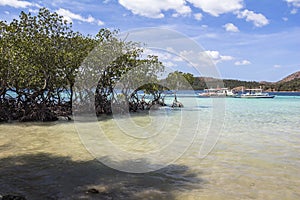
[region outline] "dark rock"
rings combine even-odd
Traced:
[[[98,194],[99,192],[100,191],[94,188],[92,188],[90,189],[86,192],[93,194]]]
[[[25,200],[27,199],[23,196],[13,195],[4,195],[1,200]]]

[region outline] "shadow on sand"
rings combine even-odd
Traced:
[[[84,161],[74,161],[67,157],[62,157],[49,154],[39,153],[41,154],[33,154],[4,158],[0,160],[0,195],[14,194],[25,196],[27,200],[44,199],[42,200],[67,199],[147,199],[175,199],[174,192],[185,190],[192,190],[195,188],[200,188],[204,181],[198,177],[199,173],[191,173],[188,166],[180,165],[170,165],[164,168],[154,172],[139,174],[127,173],[114,170],[103,165],[96,160]],[[126,165],[126,162],[120,164]]]

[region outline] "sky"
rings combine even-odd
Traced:
[[[101,28],[118,29],[122,32],[130,32],[141,29],[148,33],[147,37],[152,37],[147,28],[165,29],[170,31],[174,31],[185,39],[176,44],[181,47],[188,42],[186,38],[198,44],[201,50],[206,53],[222,78],[259,81],[277,81],[292,73],[300,70],[300,0],[190,0],[89,0],[73,1],[55,0],[49,1],[35,0],[31,1],[21,0],[0,0],[0,20],[9,22],[13,19],[18,17],[21,11],[36,13],[40,7],[46,7],[51,11],[57,13],[73,24],[73,29],[84,34],[96,35]],[[197,65],[196,61],[192,64],[185,61],[184,56],[192,53],[199,56],[199,61],[202,54],[189,48],[174,52],[175,47],[161,41],[160,50],[148,49],[147,53],[156,53],[164,64],[173,69],[196,74],[193,64]],[[161,31],[161,39],[164,34],[168,35],[168,31]],[[161,40],[158,36],[155,40]]]

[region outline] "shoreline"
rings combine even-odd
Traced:
[[[300,93],[300,89],[299,91],[266,91],[269,92],[276,92],[289,93]]]

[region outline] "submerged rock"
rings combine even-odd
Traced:
[[[13,195],[5,195],[1,197],[0,195],[0,200],[25,200],[27,199],[23,196]]]
[[[90,188],[92,189],[87,190],[87,193],[96,194],[100,193],[98,192],[100,191],[94,188]]]
[[[115,194],[113,192],[109,192],[105,190],[93,188],[89,189],[88,189],[86,193],[88,194],[95,195],[100,199],[106,200],[110,200],[114,199]]]

